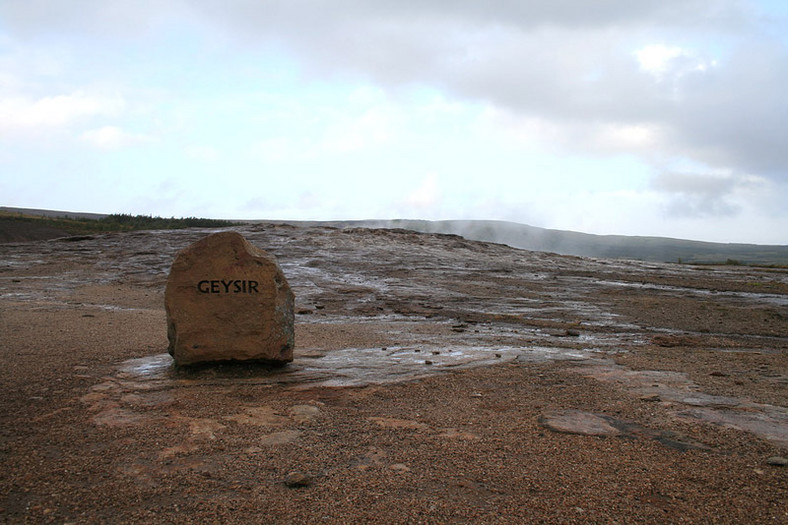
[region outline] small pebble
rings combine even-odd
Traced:
[[[292,488],[308,486],[312,483],[311,477],[299,471],[294,471],[289,473],[286,477],[284,481],[285,485]]]
[[[774,456],[767,458],[766,463],[770,465],[777,466],[787,466],[788,464],[788,459],[784,457],[780,456]]]
[[[431,365],[434,363],[430,360],[425,360],[425,365]]]
[[[650,394],[652,395],[644,395],[640,397],[641,402],[642,401],[653,402],[660,401],[661,399],[659,395],[655,394]]]

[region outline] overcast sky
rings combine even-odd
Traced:
[[[0,5],[0,205],[112,213],[268,219],[360,219],[371,218],[498,219],[591,233],[664,236],[726,242],[788,243],[788,2],[720,0],[418,0],[1,0]]]

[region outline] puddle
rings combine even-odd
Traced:
[[[556,359],[580,359],[589,354],[571,350],[530,348],[465,346],[441,347],[425,345],[418,347],[351,348],[330,351],[301,349],[296,351],[294,362],[281,367],[244,363],[222,363],[212,367],[176,368],[169,354],[161,354],[128,360],[120,364],[114,377],[131,389],[152,389],[210,386],[222,383],[286,384],[301,388],[311,388],[317,386],[361,386],[411,380],[452,370],[510,362],[525,356],[530,363]]]
[[[587,360],[597,352],[596,350],[575,350],[552,347],[534,347],[523,351],[517,357],[517,362],[538,363],[554,360],[561,361],[583,361]]]

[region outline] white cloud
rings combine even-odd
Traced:
[[[429,173],[424,177],[419,186],[412,191],[407,197],[406,204],[417,211],[423,212],[428,210],[433,212],[440,207],[441,201],[441,193],[438,175],[434,173]]]
[[[364,149],[380,145],[388,141],[392,136],[396,121],[395,116],[385,107],[378,106],[369,109],[358,115],[338,119],[326,129],[316,148],[329,153],[345,153]]]
[[[689,55],[686,50],[676,46],[650,45],[636,51],[634,53],[642,69],[650,73],[657,75],[663,74],[669,67],[671,62],[680,57]]]
[[[641,152],[646,153],[653,150],[655,146],[659,146],[660,144],[662,130],[657,126],[653,124],[624,124],[609,123],[598,126],[594,139],[595,146],[603,150],[618,152],[624,151],[629,152]]]
[[[727,173],[705,173],[663,172],[654,177],[651,187],[666,197],[665,208],[669,214],[676,217],[717,217],[728,216],[733,217],[739,215],[743,209],[759,201],[768,201],[767,190],[773,186],[768,180],[758,176]]]
[[[188,163],[189,182],[177,181],[197,193],[218,170],[247,181],[257,177],[282,181],[280,188],[297,193],[309,187],[321,200],[290,198],[286,210],[294,218],[306,209],[348,216],[370,213],[389,215],[391,210],[435,216],[445,213],[500,214],[501,207],[475,205],[502,199],[513,216],[527,217],[537,205],[552,213],[550,226],[570,227],[593,216],[611,232],[654,217],[655,210],[676,205],[693,212],[681,220],[746,213],[763,197],[765,185],[746,183],[747,176],[768,182],[785,202],[787,172],[788,100],[782,92],[788,83],[788,53],[783,22],[765,31],[749,2],[726,0],[604,0],[585,10],[578,1],[528,2],[509,0],[444,2],[272,0],[266,2],[207,0],[68,0],[0,0],[0,153],[21,172],[53,172],[51,166],[96,166],[89,148],[74,148],[46,133],[76,137],[100,149],[152,144],[153,138],[129,130],[160,129],[173,139],[134,158],[134,167],[114,166],[160,178]],[[625,206],[627,191],[637,191],[642,206]],[[618,208],[616,217],[603,222],[602,211]],[[63,146],[53,155],[36,155],[55,144]],[[333,193],[338,181],[354,191]],[[221,205],[228,209],[234,204],[230,195]],[[13,148],[17,138],[29,149]],[[216,197],[206,190],[205,203]],[[525,181],[513,189],[514,177]],[[649,187],[647,178],[660,172]]]
[[[14,96],[3,98],[0,102],[0,133],[47,131],[47,129],[65,127],[84,119],[99,116],[115,116],[121,113],[126,105],[123,98],[118,95],[111,96],[90,94],[83,92],[77,92],[67,95],[60,95],[48,96],[35,99],[29,96]]]
[[[285,137],[278,137],[276,138],[266,139],[256,142],[250,149],[249,154],[251,158],[265,162],[280,162],[293,159],[304,153],[304,148],[299,147],[294,144],[292,139]]]
[[[187,157],[203,162],[216,162],[220,157],[220,152],[216,148],[209,146],[189,145],[183,148]]]
[[[97,148],[105,150],[112,150],[146,143],[152,141],[151,137],[145,135],[129,133],[118,127],[114,126],[105,126],[100,128],[89,130],[82,133],[80,137],[81,139]]]

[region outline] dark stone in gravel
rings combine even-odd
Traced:
[[[304,487],[310,485],[313,481],[311,477],[299,471],[293,471],[286,476],[284,480],[284,484],[289,487],[292,488]]]

